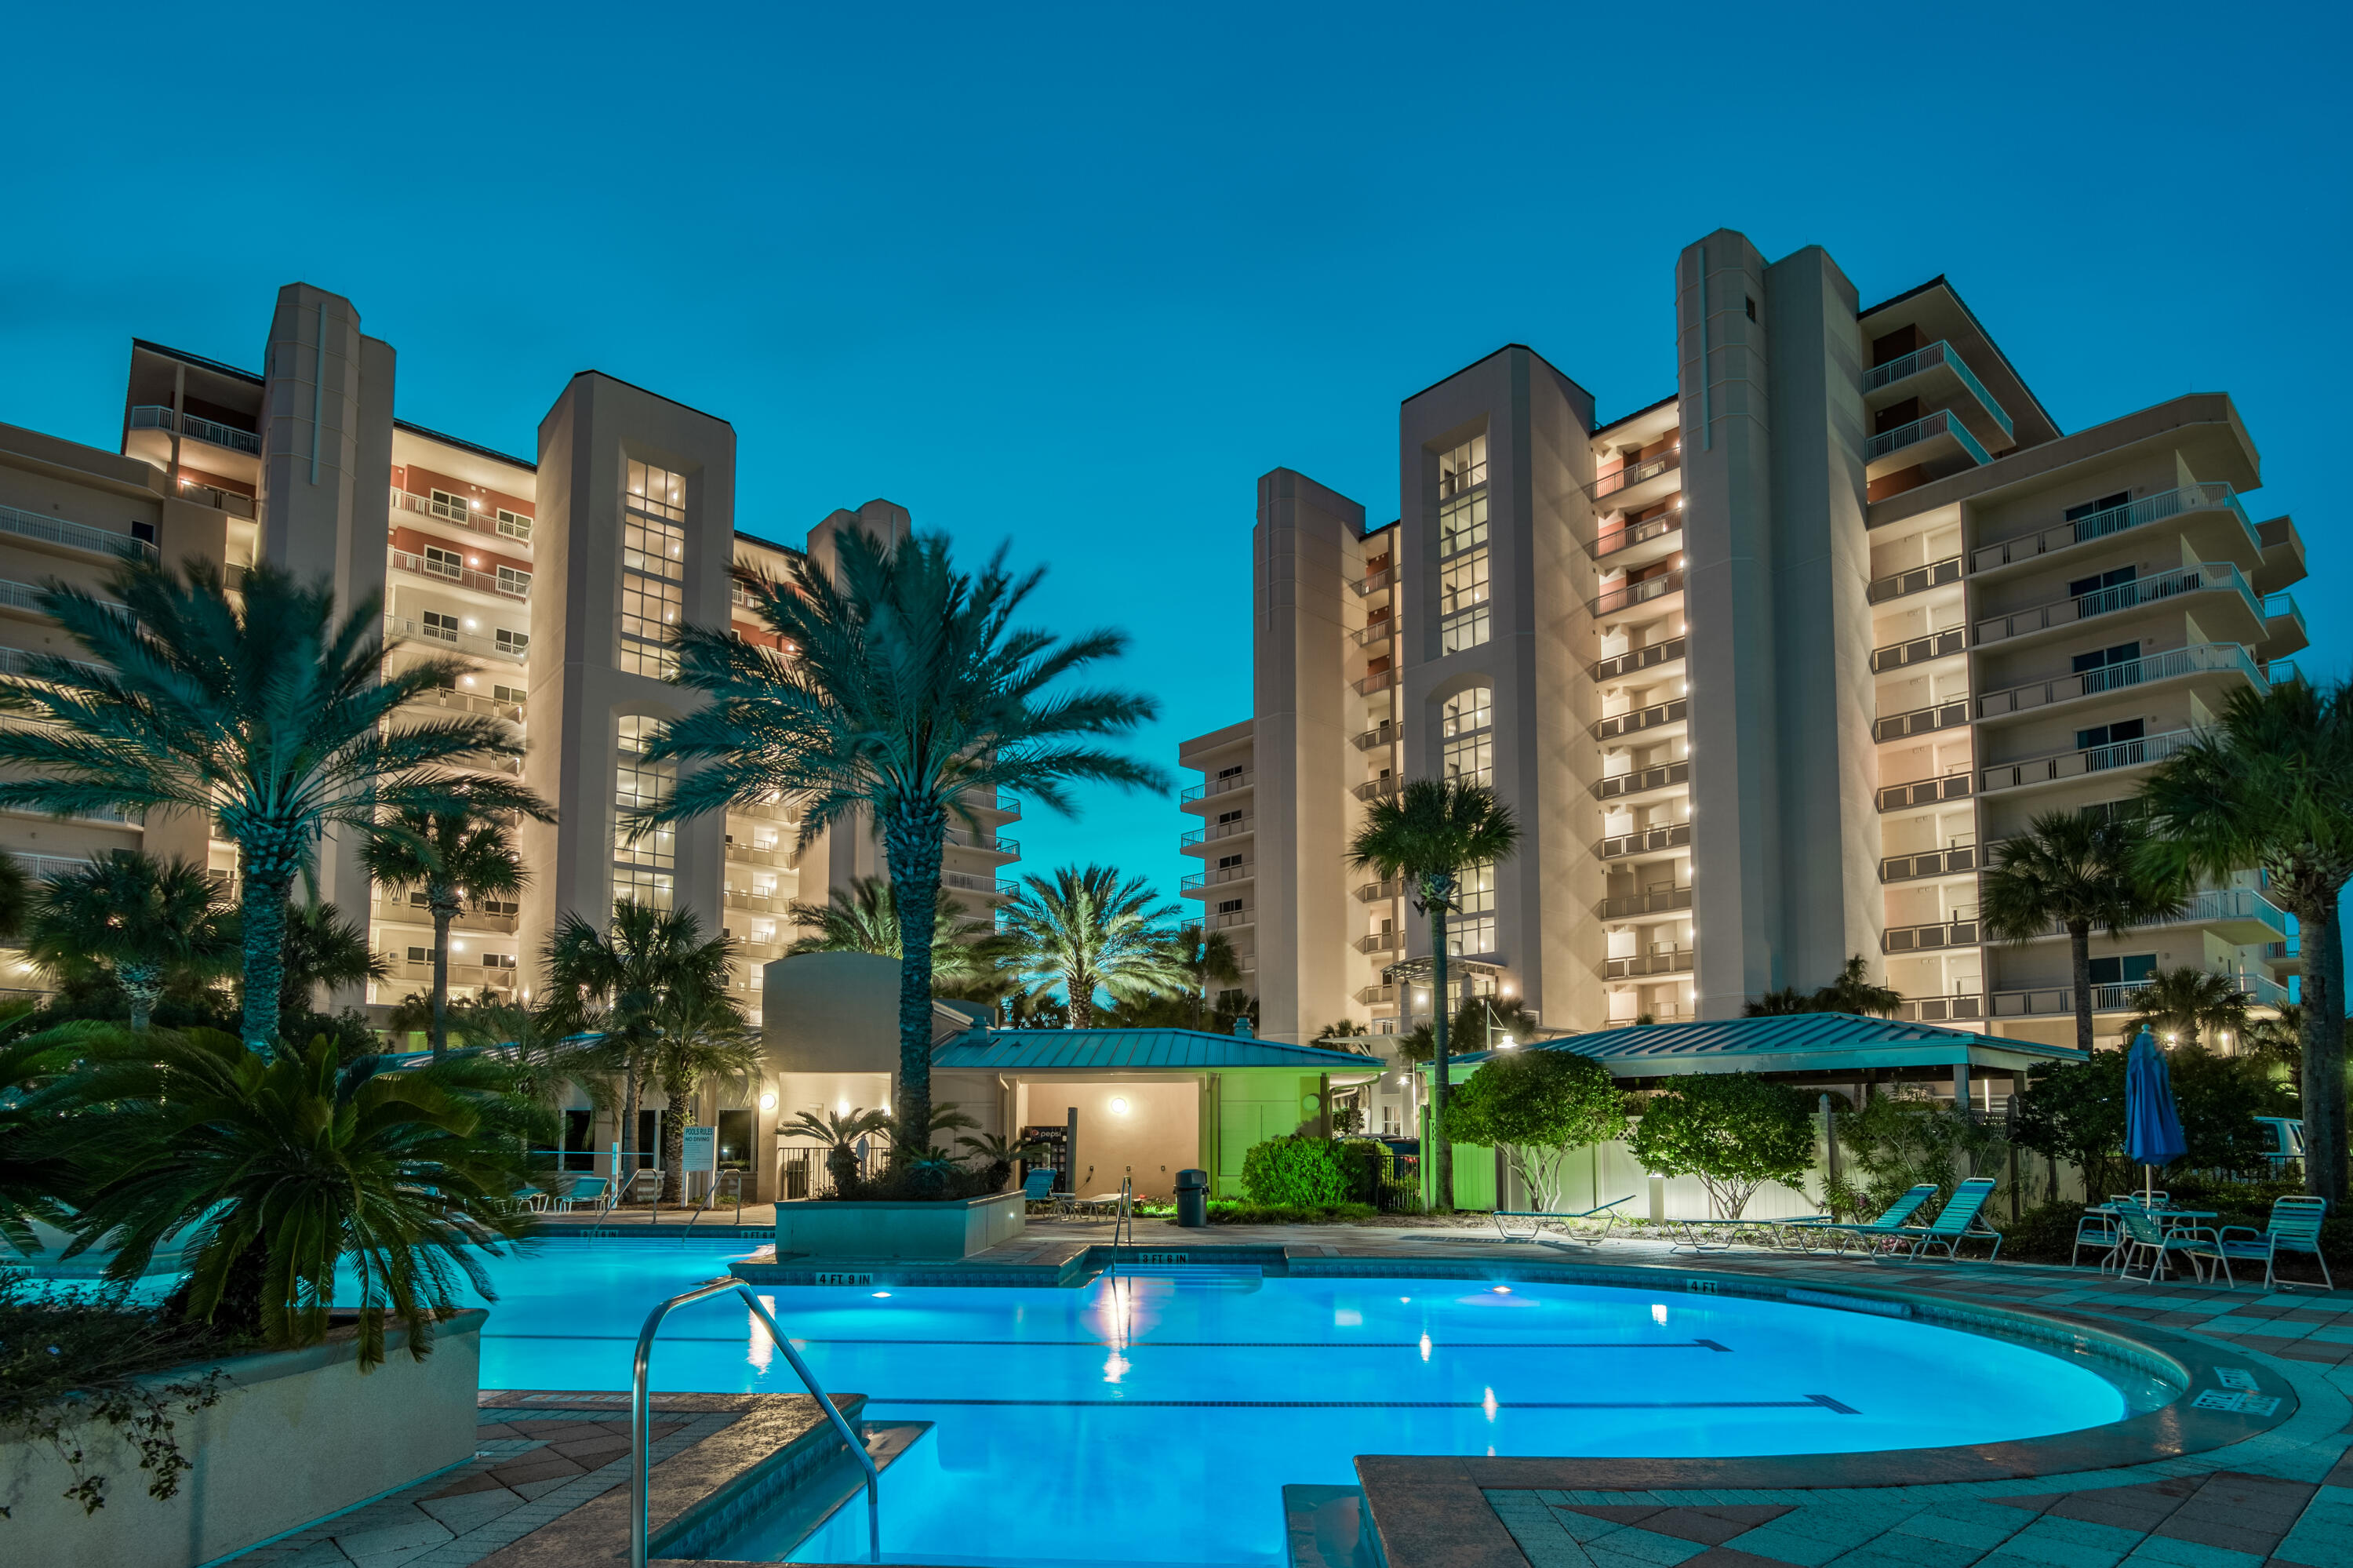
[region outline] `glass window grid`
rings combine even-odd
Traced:
[[[665,802],[674,788],[677,770],[670,764],[647,762],[642,755],[659,721],[648,715],[627,715],[617,717],[616,732],[617,766],[613,850],[617,898],[629,895],[620,891],[626,878],[634,886],[653,886],[637,874],[659,874],[663,891],[659,907],[668,907],[669,889],[675,866],[676,834],[669,826],[633,832],[627,814]]]
[[[1440,628],[1441,654],[1450,654],[1482,645],[1489,641],[1492,634],[1491,612],[1487,605],[1482,604],[1470,610],[1442,622]]]
[[[1440,498],[1450,497],[1485,483],[1487,476],[1487,438],[1482,432],[1439,457]]]
[[[631,459],[622,523],[622,571],[617,662],[623,672],[665,680],[675,674],[676,658],[668,638],[682,618],[685,540],[681,524],[684,514],[684,477]]]
[[[1480,685],[1468,688],[1445,700],[1441,712],[1442,735],[1449,737],[1491,727],[1493,721],[1493,688]]]
[[[1440,552],[1441,559],[1468,549],[1483,546],[1488,538],[1489,496],[1483,486],[1477,491],[1441,503],[1439,518]]]
[[[1493,787],[1493,732],[1482,732],[1472,736],[1448,741],[1443,747],[1444,777],[1482,787]]]
[[[1449,560],[1440,569],[1439,612],[1441,617],[1453,614],[1490,599],[1490,556],[1483,547]]]

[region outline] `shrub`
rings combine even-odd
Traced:
[[[1672,1089],[1655,1096],[1645,1105],[1631,1139],[1632,1152],[1647,1170],[1670,1176],[1698,1174],[1719,1217],[1736,1220],[1757,1190],[1767,1181],[1794,1183],[1811,1162],[1814,1150],[1810,1099],[1802,1091],[1746,1073],[1683,1076]]]
[[[1209,1203],[1207,1216],[1213,1224],[1318,1224],[1376,1219],[1378,1211],[1369,1204],[1343,1202],[1319,1205],[1268,1204],[1219,1201]]]
[[[1349,1194],[1341,1146],[1332,1140],[1299,1135],[1292,1135],[1260,1142],[1246,1152],[1242,1172],[1242,1186],[1251,1203],[1271,1207],[1321,1208],[1345,1202]]]
[[[1496,1146],[1528,1190],[1536,1209],[1551,1211],[1560,1208],[1569,1151],[1623,1137],[1628,1124],[1624,1100],[1608,1070],[1588,1057],[1557,1050],[1526,1050],[1493,1056],[1451,1096],[1443,1132],[1451,1143]]]
[[[1829,1205],[1849,1218],[1865,1218],[1881,1213],[1914,1185],[1933,1181],[1938,1188],[1936,1202],[1940,1204],[1961,1178],[1980,1172],[2001,1148],[2002,1140],[1994,1127],[1932,1099],[1919,1087],[1906,1086],[1873,1096],[1860,1108],[1835,1112],[1836,1132],[1848,1161],[1841,1180],[1828,1196]]]

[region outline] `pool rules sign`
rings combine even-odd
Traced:
[[[683,1149],[681,1169],[686,1173],[713,1173],[716,1168],[716,1127],[702,1125],[691,1125],[683,1128]]]

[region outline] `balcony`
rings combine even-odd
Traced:
[[[177,498],[182,502],[206,506],[249,521],[257,516],[257,503],[251,496],[184,478],[179,481]]]
[[[2262,655],[2267,662],[2308,647],[2309,640],[2305,616],[2290,594],[2283,592],[2267,596],[2262,600],[2261,610],[2264,623]]]
[[[1913,854],[1882,858],[1879,874],[1883,883],[1894,883],[1970,873],[1978,869],[1979,858],[1977,847],[1973,844]]]
[[[789,895],[779,893],[764,894],[754,891],[739,889],[730,886],[723,889],[723,904],[726,909],[779,915],[786,913],[792,899]]]
[[[1377,617],[1368,621],[1366,625],[1349,634],[1353,646],[1363,647],[1389,641],[1395,634],[1399,618],[1393,614]]]
[[[2073,1015],[2074,1009],[2074,993],[2071,986],[1999,991],[1990,994],[1992,1017],[2016,1017]],[[2135,995],[2147,985],[2147,980],[2091,986],[2093,1007],[2095,1013],[2125,1012],[2133,1009]]]
[[[1592,725],[1590,732],[1595,740],[1604,740],[1684,721],[1689,717],[1688,697],[1679,697],[1667,702],[1604,717]]]
[[[1686,885],[1647,889],[1638,893],[1606,898],[1597,906],[1597,916],[1605,920],[1624,920],[1642,916],[1689,910],[1692,906],[1693,887]]]
[[[1388,689],[1396,683],[1397,672],[1393,668],[1372,673],[1352,683],[1356,694],[1366,695]]]
[[[1962,947],[1973,948],[1980,945],[1979,921],[1974,916],[1927,924],[1888,927],[1883,933],[1881,944],[1883,952],[1891,955],[1926,952]]]
[[[1875,408],[1901,399],[1885,395],[1917,378],[1930,377],[1908,395],[1932,397],[1949,394],[1949,387],[1938,384],[1956,383],[1974,398],[1977,405],[2008,441],[2015,439],[2013,420],[1947,342],[1937,341],[1866,372],[1862,383],[1866,408]]]
[[[1865,446],[1866,478],[1874,480],[1892,472],[1955,455],[1966,456],[1974,466],[1981,466],[1992,461],[1980,442],[1949,409],[1938,409],[1905,425],[1869,438]]]
[[[178,427],[182,439],[197,440],[258,457],[261,451],[261,437],[257,433],[185,413],[178,418]],[[174,429],[174,410],[165,406],[138,406],[130,410],[130,429],[151,429],[170,432]]]
[[[1971,573],[1983,574],[2067,551],[2074,547],[2166,519],[2211,511],[2232,524],[2254,554],[2260,556],[2263,547],[2260,536],[2230,484],[2211,482],[2186,486],[2073,519],[2021,536],[1987,545],[1971,553]]]
[[[28,512],[0,504],[0,533],[110,558],[130,557],[153,561],[160,558],[156,546],[130,535],[85,525],[51,515]]]
[[[1687,638],[1677,636],[1665,641],[1598,661],[1588,667],[1588,674],[1595,682],[1606,682],[1633,673],[1683,660],[1687,654]]]
[[[1356,895],[1361,902],[1375,903],[1393,901],[1404,892],[1406,884],[1402,878],[1390,878],[1359,885],[1356,890]]]
[[[1989,694],[1978,701],[1978,717],[1993,719],[2134,687],[2198,674],[2239,675],[2260,691],[2269,683],[2244,646],[2232,643],[2198,643],[2120,663]]]
[[[1680,448],[1598,478],[1586,491],[1592,501],[1599,503],[1608,500],[1613,508],[1622,510],[1643,505],[1676,489],[1672,478],[1680,467]]]
[[[1629,525],[1612,528],[1605,526],[1588,546],[1588,555],[1597,561],[1609,559],[1644,544],[1662,539],[1678,532],[1682,526],[1681,511],[1674,511]]]
[[[1945,1023],[1969,1021],[1980,1021],[1986,1017],[1985,998],[1973,993],[1957,993],[1948,995],[1933,995],[1904,999],[1900,1017],[1905,1022]]]
[[[1607,800],[1639,794],[1689,782],[1690,762],[1684,760],[1603,779],[1593,784],[1592,792],[1596,800]]]
[[[1629,833],[1606,837],[1597,842],[1596,854],[1604,859],[1614,859],[1689,846],[1691,840],[1691,824],[1686,822],[1639,830]]]
[[[791,853],[779,845],[761,846],[741,841],[730,835],[724,845],[724,858],[727,862],[743,865],[791,869],[793,864]]]
[[[1248,909],[1210,914],[1205,916],[1203,924],[1207,930],[1229,930],[1251,926],[1254,922],[1254,913]]]
[[[1208,779],[1185,789],[1180,796],[1181,802],[1198,800],[1251,788],[1254,779],[1254,771],[1245,769],[1237,773]]]
[[[1872,580],[1867,587],[1867,599],[1870,603],[1878,604],[1959,581],[1962,576],[1962,557],[1957,556]]]
[[[1877,791],[1877,809],[1881,813],[1969,797],[1974,777],[1966,771],[1936,778],[1883,788]]]
[[[1361,598],[1392,586],[1396,577],[1395,567],[1385,566],[1369,572],[1362,577],[1350,580],[1349,585],[1353,591]]]
[[[1254,864],[1247,861],[1240,865],[1212,868],[1183,876],[1179,890],[1189,894],[1200,889],[1251,880],[1254,874]]]
[[[1979,769],[1980,789],[1987,793],[2042,785],[2105,771],[2153,765],[2189,746],[2198,733],[2188,727],[2082,750],[2072,750],[2015,763],[2006,763]]]
[[[521,645],[439,627],[427,628],[417,620],[388,614],[384,617],[384,634],[389,639],[417,640],[438,643],[474,656],[493,657],[522,664],[527,662],[527,641]]]
[[[501,702],[472,693],[448,689],[434,689],[420,693],[405,705],[409,709],[430,706],[471,715],[494,717],[520,726],[525,723],[525,707],[522,703]]]
[[[490,931],[511,935],[518,929],[519,906],[508,900],[489,904],[474,904],[461,907],[453,920],[453,929],[460,931]],[[372,900],[372,910],[375,919],[428,928],[434,920],[424,892],[410,892],[405,897],[389,894]]]
[[[955,827],[944,829],[944,843],[949,846],[1018,858],[1020,852],[1018,841],[997,835]]]
[[[1011,791],[1000,789],[990,792],[974,789],[964,791],[962,798],[965,807],[974,811],[991,814],[1008,821],[1018,820],[1023,812],[1019,798]],[[994,798],[984,798],[985,794]]]
[[[2284,939],[2265,943],[2263,949],[2263,961],[2275,969],[2285,969],[2293,973],[2301,973],[2303,969],[2300,932],[2290,935]]]
[[[1010,897],[1018,895],[1020,889],[1018,883],[999,880],[990,875],[944,870],[940,874],[943,887],[996,896]]]
[[[1606,959],[1602,968],[1602,979],[1615,980],[1690,972],[1694,967],[1694,949],[1687,948],[1656,949],[1646,955]]]
[[[495,573],[486,573],[454,563],[447,563],[396,549],[389,552],[391,563],[395,567],[422,577],[456,584],[471,590],[515,600],[529,599],[532,575],[503,567]]]
[[[1389,798],[1397,793],[1402,781],[1394,774],[1366,780],[1353,787],[1351,792],[1357,800],[1368,802]]]
[[[1360,750],[1371,750],[1388,746],[1397,739],[1399,732],[1393,721],[1385,719],[1374,727],[1356,735],[1352,743]]]
[[[767,821],[786,826],[797,826],[800,820],[796,805],[781,800],[754,803],[732,802],[725,807],[727,817]]]
[[[1400,931],[1391,930],[1366,934],[1356,939],[1353,945],[1359,953],[1372,955],[1399,952],[1403,951],[1403,935]]]
[[[1398,988],[1394,982],[1371,984],[1360,988],[1354,993],[1356,1002],[1367,1006],[1394,1003],[1398,1000]]]
[[[1876,719],[1873,726],[1874,741],[1881,742],[1895,741],[1965,725],[1970,721],[1970,704],[1965,699],[1945,703]]]
[[[1681,567],[1636,583],[1626,584],[1599,595],[1588,602],[1588,612],[1597,619],[1605,618],[1682,592],[1685,585],[1685,573]]]
[[[0,673],[26,678],[34,674],[34,652],[13,647],[0,646]],[[102,676],[110,673],[106,667],[86,661],[65,658],[62,662],[75,670],[91,676]]]
[[[2237,567],[2228,562],[2210,562],[2180,568],[1977,622],[1973,641],[1978,646],[2027,636],[2180,596],[2210,592],[2234,595],[2254,624],[2267,620],[2263,601],[2259,601]]]
[[[2285,939],[2290,917],[2255,888],[2233,887],[2200,890],[2169,914],[2132,923],[2131,930],[2189,927],[2209,927],[2232,946],[2257,946]],[[2063,938],[2067,935],[2064,925],[2055,923],[2041,936],[2045,939]]]
[[[1254,816],[1247,815],[1230,822],[1213,822],[1202,829],[1185,833],[1180,840],[1180,847],[1192,847],[1229,838],[1252,833]]]
[[[504,509],[485,510],[452,503],[428,496],[421,496],[395,488],[390,493],[391,507],[396,511],[405,511],[435,517],[481,535],[529,544],[533,535],[533,519]]]
[[[1967,652],[1968,633],[1962,629],[1953,629],[1874,649],[1871,656],[1871,670],[1877,674]]]

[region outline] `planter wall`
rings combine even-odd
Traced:
[[[400,1330],[389,1330],[387,1361],[363,1377],[350,1330],[309,1351],[262,1353],[223,1360],[219,1403],[194,1416],[174,1411],[177,1444],[195,1468],[183,1473],[177,1496],[161,1503],[148,1497],[136,1457],[103,1425],[79,1429],[92,1469],[108,1477],[107,1504],[92,1516],[61,1495],[73,1475],[46,1444],[0,1443],[0,1503],[13,1511],[0,1525],[0,1561],[16,1563],[102,1565],[106,1568],[188,1568],[256,1543],[468,1459],[475,1452],[480,1333],[487,1314],[476,1308],[439,1325],[426,1361],[410,1361]],[[166,1384],[201,1373],[201,1363],[149,1379]]]
[[[868,1259],[959,1260],[1019,1234],[1024,1227],[1024,1200],[1018,1191],[973,1200],[931,1202],[808,1201],[776,1204],[776,1251],[779,1258],[788,1255]]]

